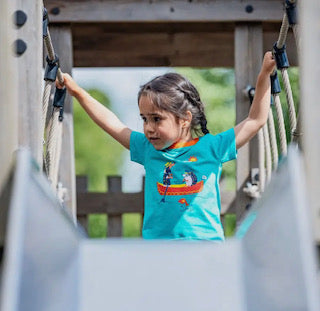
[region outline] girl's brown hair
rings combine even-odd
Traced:
[[[138,95],[138,103],[139,103],[141,96],[147,96],[154,105],[158,108],[172,113],[179,118],[184,118],[188,110],[192,113],[191,130],[198,136],[209,133],[207,126],[207,122],[204,111],[204,106],[197,90],[186,78],[176,73],[168,73],[157,77],[145,84],[141,86]]]

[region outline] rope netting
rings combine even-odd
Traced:
[[[65,89],[63,90],[56,89],[54,96],[51,96],[55,87],[56,78],[63,86],[63,78],[61,70],[59,66],[59,60],[54,50],[48,26],[48,15],[45,7],[43,10],[43,39],[47,54],[46,59],[47,63],[44,76],[45,83],[43,93],[42,129],[44,140],[43,168],[49,180],[60,201],[63,201],[63,191],[61,191],[61,185],[58,186],[59,172],[59,165],[61,156],[62,138],[62,131],[63,111],[65,95]]]
[[[271,179],[272,171],[277,171],[279,159],[287,155],[287,136],[283,108],[280,99],[281,88],[277,73],[278,69],[281,74],[286,99],[288,114],[290,134],[290,141],[297,143],[301,135],[300,130],[300,122],[297,122],[297,114],[295,106],[290,82],[288,73],[289,63],[286,52],[286,42],[289,29],[292,29],[298,53],[299,53],[299,31],[296,18],[296,0],[285,0],[285,10],[278,38],[273,47],[273,52],[277,66],[277,70],[275,70],[271,76],[271,88],[272,100],[271,107],[274,106],[274,110],[276,114],[277,122],[278,143],[277,140],[276,127],[274,122],[273,109],[270,108],[267,124],[258,132],[259,166],[259,186],[254,188],[250,182],[244,190],[250,197],[255,198],[259,197]],[[254,189],[249,192],[248,189]],[[252,100],[249,95],[249,99]]]

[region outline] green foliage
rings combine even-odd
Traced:
[[[106,176],[118,174],[122,159],[123,147],[94,123],[84,111],[75,99],[74,106],[74,133],[76,164],[76,175],[89,175],[89,189],[92,191],[106,191]],[[95,89],[87,90],[91,95],[105,106],[110,108],[110,102],[107,96],[99,90]]]
[[[218,134],[235,126],[235,90],[234,69],[217,68],[206,69],[184,68],[180,68],[176,70],[189,79],[195,86],[199,92],[201,99],[205,106],[205,111],[208,123],[208,128],[212,134]],[[226,182],[228,190],[232,190],[235,189],[235,177],[236,161],[231,161],[224,164],[222,173],[222,177],[226,178]]]
[[[129,238],[136,237],[141,237],[141,232],[142,216],[139,214],[132,213],[134,214],[122,214],[123,232],[123,237]],[[107,236],[108,224],[107,225],[108,216],[103,214],[91,214],[89,217],[89,228],[88,233],[90,238],[104,238]]]
[[[236,215],[234,214],[226,214],[224,217],[223,221],[224,229],[225,236],[226,238],[231,237],[235,234],[236,226]]]
[[[122,165],[122,153],[124,149],[121,145],[108,135],[93,122],[81,107],[75,99],[74,104],[74,135],[75,145],[76,167],[76,174],[89,176],[89,191],[106,192],[106,176],[119,174],[121,163]],[[105,238],[107,230],[107,215],[99,214],[91,214],[89,217],[88,233],[90,238]],[[140,231],[141,223],[141,215],[135,214],[125,214],[123,217],[123,235],[126,237],[137,237],[141,235]],[[110,100],[103,92],[97,89],[88,90],[91,96],[107,107],[111,108]]]

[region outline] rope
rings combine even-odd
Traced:
[[[287,144],[285,126],[284,121],[281,104],[279,95],[278,94],[274,94],[273,97],[276,111],[278,122],[279,137],[280,143],[280,147],[281,155],[286,156],[287,154]]]
[[[57,191],[58,180],[59,166],[61,154],[62,138],[62,122],[59,120],[60,110],[58,107],[54,107],[50,120],[48,123],[47,135],[46,154],[44,158],[44,162],[48,177],[55,191]],[[57,59],[52,42],[49,30],[46,23],[44,27],[44,44],[46,48],[48,56],[48,60],[52,62],[57,62]],[[50,98],[51,88],[54,81],[50,81],[46,81],[43,98],[43,129],[45,133],[46,122],[46,118],[48,110]],[[56,76],[60,84],[63,84],[63,79],[62,72],[59,66],[56,72]],[[53,80],[56,78],[54,74]]]
[[[261,128],[258,133],[258,142],[259,166],[259,191],[260,193],[264,192],[265,186],[265,177],[266,179],[265,172],[265,160],[264,141],[263,131]]]
[[[277,48],[282,48],[285,44],[285,40],[286,42],[287,35],[289,28],[289,24],[286,12],[283,16],[283,18],[280,30],[279,35],[277,42]]]
[[[273,165],[273,170],[276,170],[278,166],[278,151],[276,135],[274,120],[272,109],[270,108],[269,112],[268,121],[268,126],[270,141],[270,145],[272,157]]]
[[[291,134],[296,128],[296,123],[297,123],[296,119],[296,115],[294,103],[293,98],[292,91],[288,74],[287,69],[283,68],[281,71],[284,87],[287,101],[289,114],[290,126]]]
[[[292,28],[295,40],[298,53],[299,53],[300,49],[300,33],[298,25],[293,25]]]
[[[297,143],[299,143],[300,137],[302,136],[301,129],[301,121],[300,117],[298,117],[297,122],[297,126],[295,130],[295,131],[292,132],[292,142]]]
[[[49,127],[49,131],[47,139],[47,143],[46,158],[48,169],[48,178],[51,183],[53,188],[56,190],[57,185],[58,181],[58,175],[59,165],[61,152],[61,148],[62,140],[61,142],[62,132],[62,122],[59,121],[59,109],[54,108]]]
[[[44,36],[44,41],[47,51],[49,60],[53,61],[55,58],[55,53],[51,38],[50,33],[48,28],[47,32],[47,36],[45,38]],[[60,84],[63,85],[63,78],[61,69],[59,68],[57,72],[57,77]]]
[[[262,130],[263,130],[264,143],[265,151],[265,155],[266,173],[266,182],[268,185],[271,179],[272,169],[272,167],[271,151],[270,146],[270,140],[267,123],[263,126]]]
[[[50,96],[53,84],[51,81],[46,81],[45,84],[43,93],[43,97],[42,116],[42,127],[41,129],[43,134],[45,132],[46,122],[48,111]]]

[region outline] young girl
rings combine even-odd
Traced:
[[[91,118],[103,129],[131,152],[131,160],[143,165],[146,171],[145,190],[145,210],[142,235],[147,239],[203,239],[221,241],[225,239],[220,218],[220,203],[219,180],[223,163],[236,158],[236,150],[249,141],[266,122],[270,105],[270,75],[274,69],[275,64],[271,52],[267,52],[264,57],[262,68],[258,77],[254,100],[247,118],[233,128],[214,136],[210,134],[206,126],[207,122],[204,112],[204,107],[196,88],[186,79],[177,73],[168,73],[155,78],[141,87],[138,96],[138,102],[140,113],[143,123],[144,134],[133,131],[128,128],[109,110],[98,102],[76,84],[68,74],[64,74],[64,83],[70,94],[76,97],[79,102]]]

